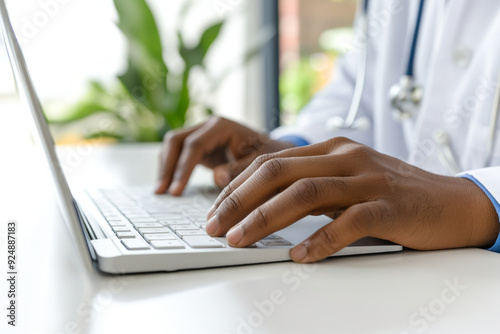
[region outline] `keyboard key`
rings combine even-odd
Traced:
[[[182,225],[169,225],[170,228],[175,231],[180,230],[199,230],[199,227],[193,224],[186,224]]]
[[[270,235],[262,239],[263,240],[281,240],[282,238],[277,235],[273,234]]]
[[[100,210],[103,215],[108,216],[116,215],[120,215],[120,212],[116,209],[113,207],[100,207]]]
[[[166,209],[164,204],[158,205],[153,205],[149,204],[141,203],[144,207],[144,208],[149,214],[154,215],[163,214],[168,213],[168,210]]]
[[[224,245],[218,241],[211,237],[207,236],[185,236],[183,239],[190,247],[195,248],[220,248],[224,247]]]
[[[118,232],[129,232],[132,230],[128,227],[124,226],[116,226],[112,228],[115,233]]]
[[[142,214],[147,216],[148,215],[147,212],[138,207],[132,208],[128,207],[130,208],[124,208],[120,211],[127,214]]]
[[[186,236],[205,236],[207,235],[206,232],[200,229],[196,229],[198,230],[177,230],[176,232],[179,236],[183,238]]]
[[[192,214],[188,215],[189,218],[194,221],[205,221],[206,223],[207,214],[205,213],[198,213],[196,214]]]
[[[173,220],[169,219],[169,220],[160,219],[161,222],[166,225],[182,225],[191,224],[193,223],[189,220],[185,218],[177,220]]]
[[[289,246],[293,244],[284,239],[275,239],[273,240],[261,240],[260,243],[261,243],[265,246]]]
[[[157,222],[157,220],[153,218],[149,217],[145,217],[141,218],[129,218],[129,221],[133,223],[140,223],[153,222]]]
[[[122,221],[109,221],[108,224],[113,227],[122,227],[126,226],[126,222]]]
[[[137,228],[150,228],[163,227],[163,225],[159,223],[133,223],[134,227]]]
[[[146,241],[150,242],[154,240],[177,240],[175,236],[169,233],[164,233],[166,234],[145,234],[144,237]]]
[[[105,217],[108,222],[123,222],[123,221],[127,222],[128,220],[124,217],[118,216],[120,217],[116,217],[110,218]]]
[[[152,216],[158,219],[169,220],[182,220],[185,218],[181,215],[177,214],[156,214]]]
[[[122,210],[122,212],[126,217],[133,218],[143,218],[147,217],[149,218],[151,217],[147,212],[143,211],[138,211]]]
[[[135,238],[136,236],[136,234],[132,232],[117,232],[116,234],[118,238],[123,239],[128,239]]]
[[[139,228],[138,231],[142,234],[159,234],[168,233],[171,231],[167,228],[163,227],[159,228]]]
[[[206,216],[205,218],[199,219],[195,218],[191,218],[192,221],[196,224],[206,224],[207,222]]]
[[[157,249],[180,249],[185,248],[185,245],[181,242],[177,240],[153,240],[152,242],[151,240],[151,245]]]
[[[120,215],[116,214],[103,214],[103,216],[107,219],[105,220],[111,221],[115,221],[122,220],[122,217]]]
[[[121,240],[127,249],[132,250],[141,250],[150,249],[149,245],[143,240],[141,239],[135,238],[137,239],[125,239]]]

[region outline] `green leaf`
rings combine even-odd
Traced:
[[[50,119],[48,124],[61,125],[68,124],[76,121],[81,120],[95,114],[102,113],[107,113],[111,112],[103,106],[98,103],[94,103],[91,101],[83,101],[73,106],[70,110],[69,108],[67,113],[64,117],[55,119]]]
[[[125,35],[130,43],[135,44],[152,57],[162,62],[162,47],[158,30],[154,17],[145,0],[114,0],[115,7],[119,16],[118,26]]]
[[[97,132],[96,132],[86,136],[86,139],[93,139],[110,138],[115,139],[119,141],[122,141],[124,137],[115,133],[107,132],[103,131],[99,131]]]
[[[219,22],[210,27],[203,33],[198,46],[196,47],[202,52],[203,58],[204,58],[212,45],[219,35],[222,27],[223,26],[223,22]]]
[[[179,100],[176,111],[176,120],[175,125],[171,123],[174,128],[179,128],[183,126],[185,122],[186,116],[187,111],[190,105],[191,100],[189,91],[189,87],[188,83],[190,70],[186,68],[184,72],[182,86],[179,96]]]
[[[100,113],[113,113],[115,104],[114,101],[114,97],[109,94],[104,86],[100,82],[91,81],[88,85],[86,95],[78,102],[67,109],[64,116],[59,118],[52,118],[47,121],[51,124],[61,125],[70,123],[87,118],[88,117]]]
[[[179,46],[179,52],[186,64],[186,67],[190,68],[199,65],[203,65],[203,62],[209,50],[219,35],[224,22],[219,22],[207,28],[203,33],[198,43],[195,47],[191,48],[186,47],[183,40],[182,35],[178,32]]]
[[[149,127],[140,127],[137,134],[135,140],[139,142],[155,142],[160,141],[163,139],[158,134],[155,128]]]
[[[163,59],[163,50],[157,25],[153,15],[145,0],[113,0],[119,16],[118,26],[126,37],[128,44],[128,68],[125,73],[119,76],[120,80],[134,98],[153,112],[159,113],[163,113],[168,104],[167,95],[167,81],[168,69]]]

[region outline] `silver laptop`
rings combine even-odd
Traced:
[[[217,195],[213,188],[188,188],[182,197],[174,197],[167,195],[153,195],[153,186],[146,188],[135,188],[124,185],[124,189],[97,189],[86,191],[74,197],[63,174],[39,99],[32,84],[24,58],[10,23],[4,0],[0,0],[1,30],[21,98],[29,108],[35,123],[40,142],[50,168],[58,195],[60,207],[68,229],[81,258],[89,268],[95,268],[103,272],[116,274],[144,272],[167,271],[272,262],[289,261],[291,248],[331,221],[328,217],[307,217],[284,229],[275,233],[247,248],[239,249],[228,246],[225,238],[212,238],[204,232],[206,213]],[[365,238],[340,251],[332,256],[401,251],[402,247],[383,240]]]

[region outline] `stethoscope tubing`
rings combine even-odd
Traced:
[[[356,119],[359,113],[365,86],[367,70],[369,37],[368,32],[368,14],[369,0],[364,0],[359,15],[359,30],[363,35],[365,42],[359,57],[359,63],[356,76],[356,82],[351,104],[346,118],[336,117],[334,124],[334,128],[356,130],[359,128],[356,123]],[[489,132],[488,136],[489,140],[487,146],[485,167],[490,166],[493,158],[494,146],[497,131],[496,128],[500,112],[500,73],[499,73],[493,107],[491,113]],[[440,160],[450,173],[458,173],[461,171],[460,166],[452,151],[448,135],[442,130],[439,142],[442,147],[442,151],[439,155]],[[412,79],[414,72],[414,63],[423,11],[425,0],[420,1],[416,25],[409,57],[406,76]]]

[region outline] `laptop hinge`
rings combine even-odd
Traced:
[[[97,223],[88,218],[80,208],[80,207],[76,201],[75,202],[75,207],[77,210],[78,214],[86,233],[90,240],[102,239],[106,238],[106,236]]]

